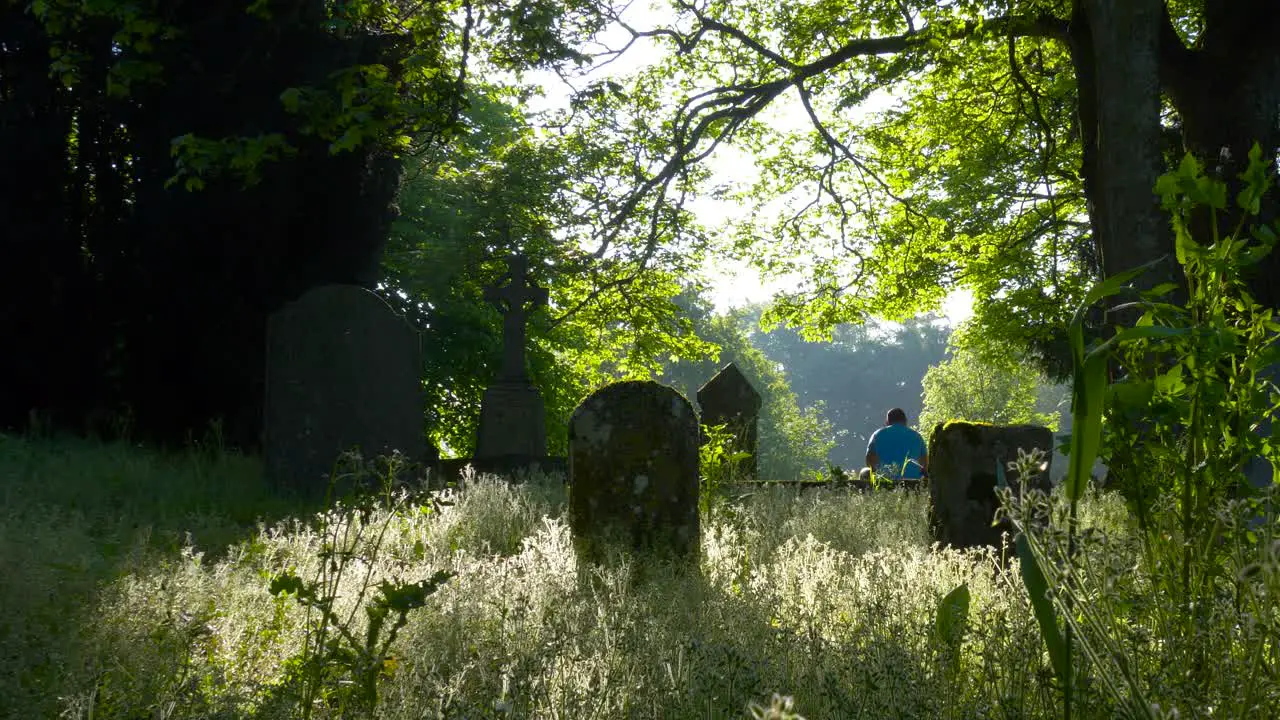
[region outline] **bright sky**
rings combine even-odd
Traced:
[[[746,262],[714,258],[704,270],[710,286],[709,297],[720,312],[751,303],[768,301],[778,292],[797,288],[797,277],[782,277],[766,279]],[[724,147],[706,161],[711,172],[708,187],[739,185],[755,173],[751,159],[729,147]],[[714,228],[731,219],[749,214],[752,208],[739,206],[732,201],[704,197],[696,199],[688,205],[704,226]],[[640,39],[622,56],[597,73],[593,77],[626,75],[657,60],[660,52],[651,41]],[[664,2],[659,10],[638,0],[623,16],[633,28],[642,30],[657,26],[670,10]],[[965,288],[948,296],[942,307],[942,313],[952,326],[972,316],[972,294]],[[543,85],[546,95],[536,109],[549,109],[567,104],[568,91],[555,75],[547,74],[528,78]],[[808,126],[809,120],[795,97],[784,97],[774,102],[780,107],[768,109],[778,122],[788,125]],[[601,38],[610,47],[621,47],[629,36],[619,28]]]

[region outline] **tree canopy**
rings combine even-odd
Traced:
[[[1150,264],[1140,287],[1175,281],[1170,228],[1151,189],[1168,160],[1188,150],[1234,194],[1254,142],[1274,172],[1280,132],[1280,5],[1270,0],[1011,0],[807,2],[671,0],[647,16],[603,0],[450,0],[446,2],[269,0],[236,3],[9,1],[0,6],[0,217],[7,262],[0,268],[0,334],[14,350],[0,356],[0,427],[22,426],[36,410],[62,426],[83,429],[120,414],[145,436],[174,443],[221,417],[231,442],[253,446],[259,431],[264,320],[275,308],[321,283],[342,282],[380,288],[434,333],[433,406],[472,407],[495,348],[496,315],[479,298],[513,248],[532,254],[536,277],[552,289],[552,306],[533,331],[534,358],[557,408],[603,377],[645,376],[677,358],[703,358],[710,350],[674,302],[712,253],[747,258],[767,272],[803,272],[805,283],[764,314],[820,337],[874,315],[901,320],[933,309],[956,286],[974,291],[979,328],[968,338],[1032,348],[1050,371],[1064,370],[1066,315],[1098,276]],[[533,69],[555,71],[575,88],[565,109],[538,118],[523,112]],[[689,201],[712,194],[744,208],[724,232],[700,226]],[[749,163],[728,186],[713,186],[710,159],[729,144]],[[1265,304],[1276,305],[1279,254],[1261,262],[1250,289]],[[662,53],[635,73],[609,73],[608,64],[647,43]],[[1268,222],[1278,215],[1272,198],[1250,222]],[[1207,209],[1192,229],[1208,232]]]
[[[384,262],[383,295],[406,310],[425,331],[427,407],[435,440],[461,456],[472,451],[483,389],[494,379],[502,343],[500,314],[483,299],[485,287],[500,280],[513,253],[522,252],[530,258],[533,280],[550,289],[550,307],[530,315],[530,376],[547,401],[549,441],[554,452],[565,452],[568,416],[587,390],[611,379],[650,377],[669,357],[702,358],[714,349],[676,302],[677,296],[698,288],[684,278],[698,272],[700,252],[664,252],[643,260],[646,241],[637,241],[634,234],[619,234],[608,262],[593,262],[583,247],[592,241],[593,226],[574,201],[591,178],[609,175],[608,157],[588,137],[540,137],[517,105],[520,90],[492,84],[469,98],[464,116],[467,130],[453,145],[413,159],[399,198],[400,217],[393,223]]]
[[[1120,4],[1090,0],[787,2],[672,0],[667,16],[616,16],[631,43],[651,42],[666,52],[663,60],[620,85],[614,78],[588,89],[590,123],[627,125],[636,144],[649,149],[651,170],[630,197],[661,195],[724,145],[733,144],[755,158],[760,177],[735,191],[758,211],[738,227],[731,246],[768,270],[804,268],[808,281],[770,314],[825,334],[836,322],[880,315],[899,318],[935,308],[947,291],[963,284],[975,292],[979,321],[993,335],[1036,347],[1051,367],[1061,372],[1066,356],[1060,334],[1085,285],[1099,276],[1158,261],[1139,283],[1146,288],[1173,279],[1172,238],[1152,188],[1168,158],[1190,150],[1233,187],[1254,141],[1274,160],[1280,141],[1280,53],[1270,39],[1280,27],[1280,6],[1266,0],[1216,2],[1137,0]],[[1256,278],[1254,290],[1271,305],[1277,292],[1263,279],[1278,268],[1273,257]]]
[[[981,350],[972,342],[963,342],[967,328],[961,328],[952,336],[947,359],[929,368],[923,379],[923,407],[918,424],[923,435],[929,436],[937,424],[955,420],[1001,424],[1037,424],[1059,432],[1067,393],[1061,388],[1052,386],[1042,372],[1027,362],[1021,351],[1007,343],[988,343]]]
[[[235,3],[135,1],[8,0],[0,5],[0,220],[5,263],[0,264],[0,333],[7,351],[0,357],[0,427],[24,426],[33,412],[69,430],[102,429],[109,417],[123,418],[139,438],[179,443],[221,417],[228,442],[256,446],[260,427],[265,317],[316,285],[337,282],[376,286],[400,184],[402,154],[450,144],[458,134],[472,72],[568,65],[586,58],[577,47],[601,19],[583,2],[450,2],[258,0]]]

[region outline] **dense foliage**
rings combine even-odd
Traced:
[[[1057,432],[1066,398],[1061,388],[1055,388],[1038,368],[1026,358],[1025,352],[1008,342],[964,342],[965,335],[974,330],[970,327],[961,329],[953,334],[947,359],[929,368],[923,379],[923,408],[918,425],[926,435],[939,423],[955,420],[1001,424],[1038,424]]]
[[[673,2],[654,15],[598,2],[260,0],[230,3],[8,1],[0,12],[0,148],[8,162],[0,194],[6,253],[0,333],[19,349],[0,358],[0,426],[25,426],[33,411],[63,428],[128,427],[156,440],[181,441],[218,419],[231,441],[252,447],[258,439],[263,319],[282,303],[323,282],[383,283],[392,296],[416,272],[404,253],[458,266],[411,293],[423,308],[443,302],[446,279],[466,276],[473,290],[499,274],[498,256],[523,242],[539,250],[542,278],[559,297],[546,322],[564,333],[540,336],[587,386],[602,366],[640,377],[671,351],[696,353],[668,301],[710,248],[749,258],[768,271],[801,271],[807,284],[767,314],[824,335],[840,322],[929,311],[958,284],[975,291],[981,342],[995,337],[1035,351],[1051,373],[1066,373],[1065,316],[1090,280],[1172,254],[1173,238],[1149,190],[1163,163],[1186,148],[1234,194],[1251,144],[1273,165],[1280,139],[1280,75],[1272,42],[1280,12],[1273,2],[1034,0],[945,3],[879,0],[856,3]],[[431,380],[433,406],[449,402],[446,375],[470,412],[486,371],[468,343],[434,342],[449,354]],[[554,68],[575,87],[566,109],[530,123],[511,110],[531,97],[524,70]],[[727,233],[699,229],[687,205],[699,193],[739,201],[748,209]],[[737,183],[710,188],[708,158],[730,143],[759,173],[735,172]],[[574,74],[646,46],[658,60],[634,73]],[[1273,268],[1269,257],[1249,277],[1261,303],[1274,305]],[[446,339],[489,313],[472,303],[480,315],[437,322]],[[1139,282],[1182,281],[1169,260]],[[447,198],[458,200],[453,235],[440,234]],[[583,344],[601,318],[615,318],[605,339]],[[401,199],[417,236],[394,222]],[[1275,202],[1266,200],[1256,218],[1275,217]],[[565,387],[547,390],[562,405],[572,393]],[[1202,235],[1209,217],[1203,210],[1191,221]]]
[[[471,95],[463,117],[467,132],[452,145],[414,159],[399,197],[400,217],[393,223],[383,266],[382,294],[409,314],[424,330],[425,380],[433,439],[453,453],[464,455],[472,451],[483,389],[495,378],[502,341],[499,311],[484,300],[484,289],[504,280],[510,255],[520,251],[529,257],[532,280],[550,291],[549,307],[530,313],[528,364],[532,379],[547,403],[549,442],[552,453],[566,452],[568,418],[573,408],[591,389],[611,379],[648,377],[666,357],[702,357],[713,347],[695,331],[674,300],[698,274],[703,254],[690,247],[681,252],[659,251],[629,232],[615,237],[608,257],[600,262],[584,249],[592,240],[600,218],[581,209],[583,187],[614,172],[607,155],[588,137],[557,137],[540,134],[519,107],[521,88],[490,85]]]
[[[582,61],[578,46],[599,20],[584,3],[259,0],[233,3],[7,0],[0,6],[0,221],[4,263],[0,265],[0,335],[7,350],[0,359],[0,427],[26,426],[30,412],[69,430],[104,429],[114,417],[143,437],[179,443],[220,418],[227,438],[245,446],[256,445],[260,428],[265,317],[283,303],[324,282],[376,285],[401,177],[400,154],[415,144],[438,147],[456,137],[471,75],[477,66],[513,70]]]
[[[658,47],[664,59],[621,85],[612,80],[589,93],[589,126],[624,126],[651,157],[652,170],[633,195],[660,194],[726,146],[735,147],[761,174],[735,173],[736,186],[715,189],[757,209],[732,237],[731,249],[768,270],[804,272],[807,283],[772,313],[823,336],[835,323],[878,315],[904,317],[935,308],[948,290],[962,284],[976,292],[978,320],[986,330],[972,339],[1002,338],[1034,349],[1052,372],[1064,377],[1071,369],[1063,330],[1085,287],[1100,276],[1159,261],[1139,282],[1144,288],[1180,278],[1172,263],[1173,237],[1151,190],[1163,165],[1186,149],[1236,192],[1249,148],[1257,141],[1272,167],[1280,144],[1280,64],[1272,38],[1280,26],[1280,6],[1267,0],[1220,3],[1190,0],[954,2],[879,0],[855,3],[675,2],[667,15],[623,14],[626,44]],[[1273,257],[1251,273],[1251,286],[1264,304],[1276,304]],[[1258,215],[1263,222],[1276,215],[1274,199]],[[1207,213],[1195,220],[1204,231]]]

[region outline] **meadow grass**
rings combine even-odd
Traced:
[[[122,445],[0,437],[0,716],[16,718],[217,718],[354,717],[360,641],[370,636],[368,609],[378,587],[404,588],[446,570],[453,576],[407,615],[385,657],[377,657],[374,716],[381,718],[785,718],[787,706],[806,718],[1052,718],[1061,713],[1051,672],[1016,566],[989,553],[931,547],[925,523],[926,498],[920,493],[772,488],[726,496],[705,524],[698,572],[659,566],[638,568],[625,559],[607,567],[578,568],[566,520],[564,478],[534,476],[517,485],[492,477],[470,477],[459,490],[389,493],[378,503],[293,513],[261,489],[260,468],[253,460],[210,450],[167,456]],[[1108,608],[1134,630],[1126,640],[1159,682],[1151,697],[1199,717],[1201,707],[1160,670],[1162,636],[1146,620],[1159,614],[1140,603],[1126,609],[1116,599],[1151,591],[1150,582],[1115,570]],[[1135,568],[1125,507],[1110,495],[1090,495],[1081,519],[1099,541],[1083,545],[1088,562],[1114,569]],[[271,592],[272,578],[322,579],[336,620],[325,624],[293,594]],[[1079,717],[1113,717],[1116,707],[1086,670],[1076,692]],[[960,638],[939,626],[939,602],[962,583],[971,598]],[[1234,628],[1224,627],[1214,652],[1232,653]],[[1280,708],[1265,691],[1259,708]]]

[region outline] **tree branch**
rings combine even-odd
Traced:
[[[960,26],[939,28],[928,26],[917,32],[887,37],[858,39],[849,42],[834,52],[811,63],[799,67],[797,72],[801,79],[807,79],[835,68],[856,57],[872,55],[898,54],[930,39],[961,40],[981,35],[1025,37],[1048,37],[1066,41],[1068,37],[1068,23],[1051,16],[1006,16],[981,22],[969,21]]]

